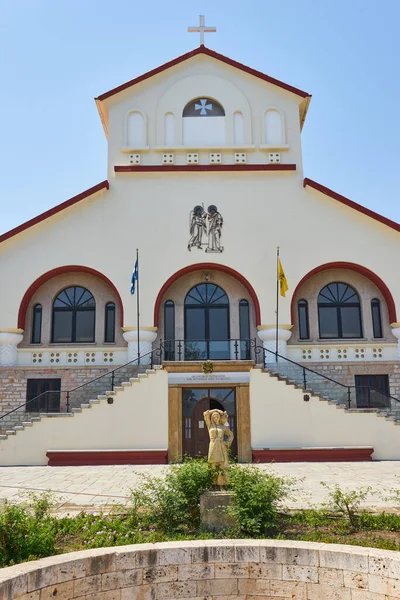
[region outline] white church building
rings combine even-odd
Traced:
[[[312,95],[216,52],[203,45],[95,98],[109,148],[106,180],[0,236],[0,465],[44,465],[161,463],[206,453],[209,440],[202,413],[210,407],[226,409],[235,439],[232,452],[241,461],[400,459],[400,322],[400,281],[393,260],[400,250],[400,225],[303,176],[301,135]],[[279,300],[279,323],[276,327],[277,284],[276,265],[277,246],[290,289]],[[138,279],[132,296],[130,283],[139,249]]]

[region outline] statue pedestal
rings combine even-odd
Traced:
[[[200,497],[200,520],[201,526],[210,531],[217,531],[234,527],[236,523],[235,518],[228,514],[227,509],[232,502],[233,494],[227,491],[211,491],[203,493]]]

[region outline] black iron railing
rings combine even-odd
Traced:
[[[340,404],[346,404],[348,408],[372,408],[390,409],[397,405],[400,409],[400,403],[399,399],[371,386],[349,386],[324,375],[319,372],[307,367],[262,346],[256,346],[255,350],[256,362],[260,363],[270,371],[283,376],[302,387],[304,391],[314,393],[327,398]]]
[[[209,360],[255,360],[256,338],[234,338],[233,339],[217,340],[160,340],[161,357],[163,361],[186,361]]]
[[[396,406],[400,409],[400,400],[371,386],[348,386],[264,347],[257,345],[256,339],[243,339],[238,338],[226,340],[161,340],[159,347],[139,357],[70,390],[47,391],[26,401],[12,410],[0,416],[0,430],[27,421],[41,413],[68,413],[100,395],[112,392],[122,383],[152,367],[168,361],[229,360],[250,360],[277,374],[282,376],[302,387],[305,393],[314,393],[341,404],[345,404],[350,408],[375,408],[390,409]]]

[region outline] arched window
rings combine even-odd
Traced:
[[[240,343],[240,358],[243,360],[250,360],[250,325],[249,308],[249,304],[247,300],[242,299],[239,303],[239,321]]]
[[[185,356],[186,360],[219,359],[230,359],[229,336],[229,300],[224,290],[215,284],[203,283],[192,288],[185,297]]]
[[[234,142],[237,146],[244,143],[244,119],[242,114],[240,111],[236,111],[233,116],[234,128]]]
[[[32,324],[32,329],[31,344],[37,344],[41,343],[41,337],[42,315],[42,304],[37,304],[33,307]]]
[[[142,113],[138,111],[132,111],[128,116],[128,124],[127,122],[128,130],[128,147],[134,148],[138,148],[146,146],[146,128],[145,119]]]
[[[343,283],[335,282],[324,287],[320,292],[318,298],[318,307],[320,338],[362,338],[362,332],[361,311],[359,297],[356,291],[350,286]]]
[[[221,104],[215,100],[205,97],[201,97],[190,101],[185,107],[183,111],[183,133],[184,145],[212,145],[225,144],[226,140],[225,125],[225,111]]]
[[[302,299],[298,301],[298,311],[299,333],[299,339],[309,339],[309,323],[308,308],[308,304],[306,300]]]
[[[175,360],[175,306],[173,301],[169,300],[164,303],[164,327],[165,349],[165,360]]]
[[[175,118],[173,113],[170,112],[165,114],[164,121],[164,142],[166,146],[173,146],[175,143]]]
[[[374,338],[383,338],[382,325],[381,314],[380,299],[374,298],[371,302],[372,323],[373,325],[373,334]]]
[[[104,341],[107,343],[115,343],[115,304],[112,302],[108,302],[105,307],[105,328]]]
[[[77,286],[65,288],[55,299],[53,305],[52,330],[52,342],[57,343],[86,343],[95,341],[95,301],[93,296],[87,289]]]
[[[280,145],[284,143],[283,136],[283,127],[281,115],[276,109],[271,108],[267,110],[264,115],[265,141],[266,145]]]

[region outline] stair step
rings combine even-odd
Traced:
[[[25,427],[30,427],[34,424],[30,421],[23,421],[22,424]]]
[[[37,417],[32,417],[31,420],[33,422],[37,422],[41,420],[41,417],[39,416]]]
[[[121,386],[115,386],[115,390],[116,392],[121,391],[122,391],[125,389]]]
[[[82,404],[81,406],[82,410],[84,408],[89,408],[91,407],[90,403],[84,403],[86,404]]]
[[[5,434],[0,434],[0,440],[5,439],[7,439],[8,436]]]
[[[6,434],[7,436],[10,435],[16,435],[16,431],[12,430],[6,430]]]
[[[125,381],[127,382],[122,382],[121,385],[123,387],[129,387],[133,384],[129,381]]]
[[[129,380],[131,384],[136,383],[139,381],[138,377],[133,377],[135,378],[130,378],[130,380]]]
[[[138,378],[145,378],[147,377],[146,373],[138,373]]]
[[[26,428],[22,425],[17,425],[12,428],[16,431],[21,431],[25,429]]]
[[[114,391],[106,391],[104,395],[101,396],[104,396],[105,399],[106,397],[115,395],[117,393]]]
[[[91,399],[90,402],[91,406],[93,404],[100,404],[100,400],[99,397],[96,399]]]
[[[80,408],[72,408],[72,413],[81,413],[82,411],[82,409]]]

